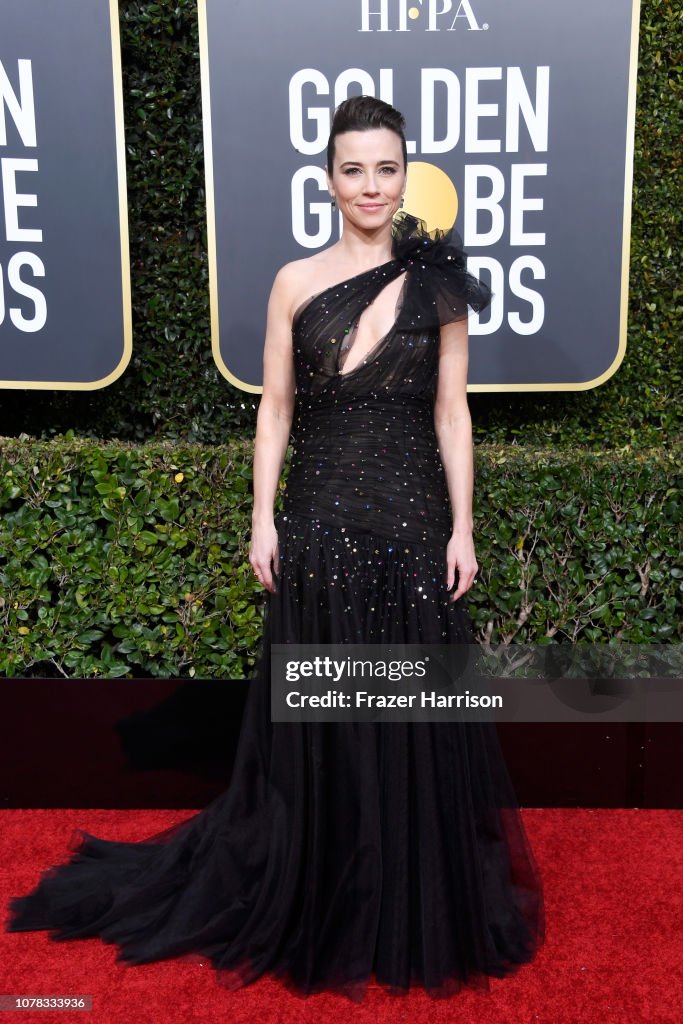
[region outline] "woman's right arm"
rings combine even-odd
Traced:
[[[263,390],[258,410],[253,460],[253,482],[254,500],[252,516],[252,531],[249,560],[257,577],[268,591],[274,591],[273,571],[278,573],[278,539],[274,521],[274,506],[279,480],[283,469],[292,423],[295,399],[295,382],[291,330],[292,318],[292,293],[293,275],[287,266],[277,273],[269,299],[264,354]]]

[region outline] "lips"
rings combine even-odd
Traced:
[[[367,204],[358,204],[360,208],[365,210],[372,211],[378,210],[383,208],[385,204],[379,203],[369,203]]]

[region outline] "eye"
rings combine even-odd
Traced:
[[[393,175],[395,174],[397,169],[395,167],[391,166],[385,166],[380,169],[382,173],[386,172],[388,176],[389,175]]]
[[[348,176],[353,175],[355,175],[360,169],[356,167],[352,167],[345,169],[344,174]]]

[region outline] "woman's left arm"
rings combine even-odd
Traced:
[[[439,365],[434,411],[434,421],[441,460],[444,467],[453,515],[453,531],[447,547],[447,588],[454,584],[456,567],[458,571],[458,586],[450,597],[452,603],[470,589],[478,569],[474,550],[472,505],[474,472],[471,416],[467,400],[468,348],[468,323],[465,319],[441,327]]]

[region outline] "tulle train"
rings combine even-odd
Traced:
[[[94,935],[118,945],[118,959],[133,965],[171,957],[211,961],[222,984],[235,989],[268,973],[298,994],[337,990],[359,1000],[371,980],[398,995],[419,984],[435,997],[452,995],[464,985],[488,989],[488,977],[502,977],[532,959],[545,934],[541,885],[493,723],[272,723],[270,719],[270,642],[330,642],[471,642],[470,620],[461,602],[447,605],[441,551],[414,545],[395,545],[368,532],[350,532],[289,516],[278,520],[281,568],[276,593],[269,595],[259,670],[250,685],[232,779],[228,789],[194,817],[138,842],[105,841],[79,829],[72,836],[69,861],[47,870],[32,893],[12,898],[9,931],[48,929],[55,942]],[[335,585],[310,586],[315,577]]]

